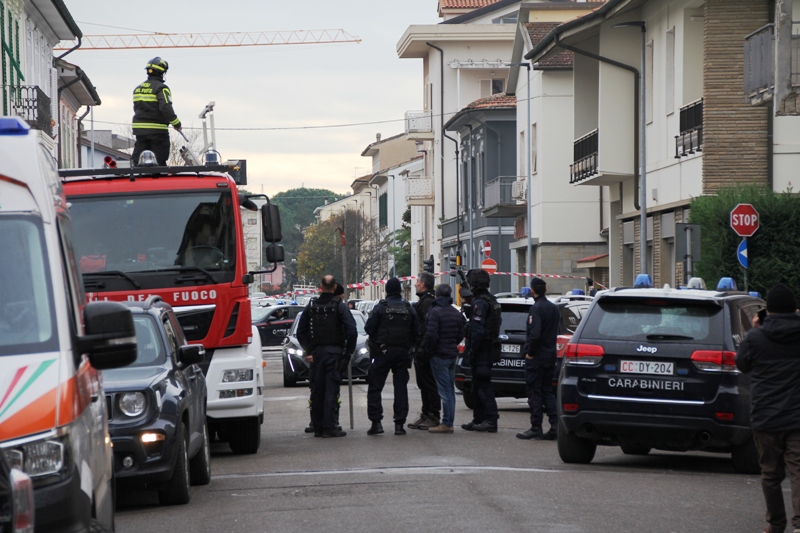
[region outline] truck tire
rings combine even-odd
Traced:
[[[734,470],[738,473],[750,475],[761,475],[761,470],[758,459],[758,452],[755,443],[754,438],[750,437],[743,444],[732,450],[731,456],[733,462]]]
[[[252,417],[252,418],[241,420],[234,423],[230,426],[229,444],[232,451],[236,454],[256,454],[260,445],[261,435],[261,429],[258,417]]]
[[[596,452],[596,443],[589,440],[581,438],[569,432],[560,420],[559,422],[558,433],[557,439],[559,456],[564,463],[568,463],[587,464],[591,462]]]
[[[210,441],[209,437],[208,424],[204,420],[203,427],[203,443],[200,450],[197,453],[190,461],[190,480],[192,485],[206,485],[210,483],[211,477],[210,454]]]
[[[172,476],[164,489],[158,492],[158,496],[160,504],[165,505],[172,505],[187,504],[190,500],[190,486],[188,456],[186,437],[186,429],[184,424],[180,424],[177,437],[176,460]]]

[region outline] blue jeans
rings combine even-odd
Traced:
[[[454,379],[456,358],[443,358],[435,356],[430,359],[430,363],[437,386],[442,405],[442,415],[441,424],[447,426],[453,426],[455,410],[455,396]]]

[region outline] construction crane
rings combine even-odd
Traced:
[[[101,50],[134,49],[234,47],[283,45],[346,43],[351,42],[360,43],[361,39],[341,29],[309,30],[215,33],[155,33],[100,35],[84,35],[80,41],[61,41],[53,50]]]

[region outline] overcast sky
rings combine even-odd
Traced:
[[[64,58],[82,67],[96,87],[103,104],[94,110],[95,128],[122,132],[132,118],[132,89],[145,78],[144,66],[151,57],[160,56],[170,63],[166,81],[173,93],[174,107],[184,126],[202,127],[198,115],[208,101],[216,101],[217,145],[223,159],[247,158],[249,190],[271,194],[299,186],[328,188],[338,192],[348,192],[354,178],[371,172],[371,158],[359,156],[379,132],[385,138],[402,132],[404,111],[422,109],[422,64],[420,59],[398,59],[395,46],[409,24],[438,24],[437,0],[229,0],[225,2],[206,0],[171,0],[133,4],[116,0],[65,0],[68,8],[85,35],[134,33],[131,29],[155,32],[186,33],[342,29],[362,40],[361,44],[285,45],[233,48],[151,49],[99,51],[77,51]],[[288,129],[300,127],[377,122],[381,124],[318,129]],[[220,128],[279,128],[271,131],[224,131]]]

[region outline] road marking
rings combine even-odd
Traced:
[[[264,398],[264,402],[279,401],[289,401],[304,400],[308,400],[309,396],[305,395],[306,396],[300,396],[278,397],[272,397]]]
[[[423,473],[438,474],[454,474],[493,471],[518,472],[525,473],[553,473],[572,472],[576,470],[568,469],[517,467],[485,466],[412,466],[410,467],[372,468],[360,469],[330,470],[298,471],[264,473],[234,474],[214,475],[213,479],[237,479],[271,477],[328,475],[355,474],[399,474],[410,475]]]

